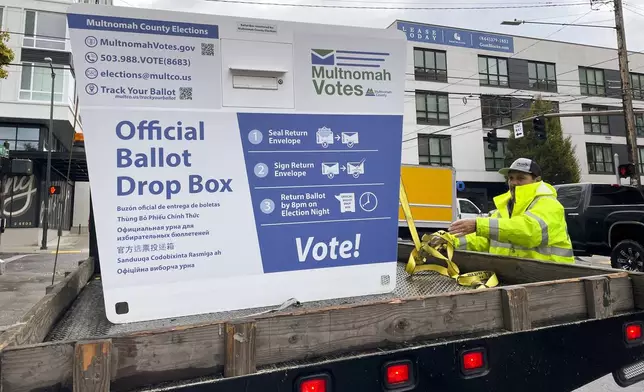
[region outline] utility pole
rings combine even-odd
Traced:
[[[634,165],[634,169],[631,178],[631,185],[640,186],[640,172],[636,130],[632,99],[632,92],[630,84],[630,77],[623,16],[622,0],[614,0],[614,9],[616,29],[618,55],[620,72],[622,100],[626,126],[627,136],[626,140],[628,153],[628,161]]]

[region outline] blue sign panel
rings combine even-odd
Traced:
[[[407,39],[411,41],[443,45],[510,53],[514,53],[514,48],[513,37],[480,32],[475,32],[464,30],[453,29],[428,25],[403,22],[398,22],[397,26],[398,30],[405,32]]]
[[[397,258],[398,206],[402,131],[402,115],[338,115],[239,113],[238,118],[263,265],[264,273],[389,262]]]

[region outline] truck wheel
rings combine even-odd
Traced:
[[[635,271],[644,272],[644,247],[637,242],[632,240],[623,240],[614,247],[611,253],[611,265],[613,268],[631,271]]]

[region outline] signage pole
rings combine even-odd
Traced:
[[[623,17],[622,0],[614,0],[614,7],[618,53],[620,73],[622,100],[626,125],[627,135],[626,139],[627,145],[629,162],[635,166],[631,178],[631,185],[639,186],[640,182],[640,176],[639,159],[637,145],[637,138],[635,126],[635,120],[632,101],[632,91],[630,85],[630,77],[628,63],[628,58]]]
[[[48,134],[47,162],[46,169],[46,177],[45,186],[46,184],[45,196],[46,200],[43,207],[44,208],[43,221],[43,230],[41,246],[41,250],[47,250],[47,238],[49,222],[49,204],[51,200],[49,194],[49,188],[51,185],[51,157],[53,144],[52,140],[53,128],[54,95],[55,83],[55,71],[54,71],[51,58],[46,58],[45,60],[49,61],[51,72],[51,91],[50,116]]]

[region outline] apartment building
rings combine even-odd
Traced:
[[[4,177],[2,185],[2,196],[5,201],[2,211],[8,228],[37,228],[42,225],[44,203],[50,200],[49,228],[57,228],[60,223],[64,229],[79,226],[87,227],[89,198],[89,187],[87,182],[78,182],[65,179],[67,161],[62,159],[72,149],[74,132],[82,133],[82,116],[75,122],[75,82],[66,17],[66,10],[73,0],[0,0],[0,30],[10,32],[9,46],[15,54],[15,58],[8,68],[9,77],[0,81],[0,142],[9,141],[11,156],[31,159],[34,163],[34,175],[24,177]],[[52,152],[52,181],[63,189],[60,195],[48,196],[45,186],[46,151],[50,148]],[[48,139],[52,91],[52,71],[55,75],[53,89],[53,143],[49,146]],[[111,0],[75,0],[87,3],[111,4]],[[73,215],[75,209],[83,213]]]
[[[404,31],[408,41],[404,130],[402,155],[403,163],[437,165],[452,165],[456,170],[457,181],[462,181],[466,187],[458,196],[469,198],[482,208],[487,208],[492,197],[507,190],[503,177],[496,172],[504,165],[505,145],[512,129],[502,125],[522,118],[535,96],[550,101],[561,112],[621,109],[621,86],[616,49],[476,31],[397,20],[389,28]],[[590,116],[561,118],[564,136],[570,136],[580,165],[583,181],[614,183],[613,156],[617,152],[621,163],[627,162],[625,118],[618,116]],[[644,108],[644,55],[633,53],[629,57],[635,108]],[[636,119],[640,160],[644,162],[644,116],[638,115]],[[498,150],[494,153],[487,148],[486,135],[492,128],[498,128]]]

